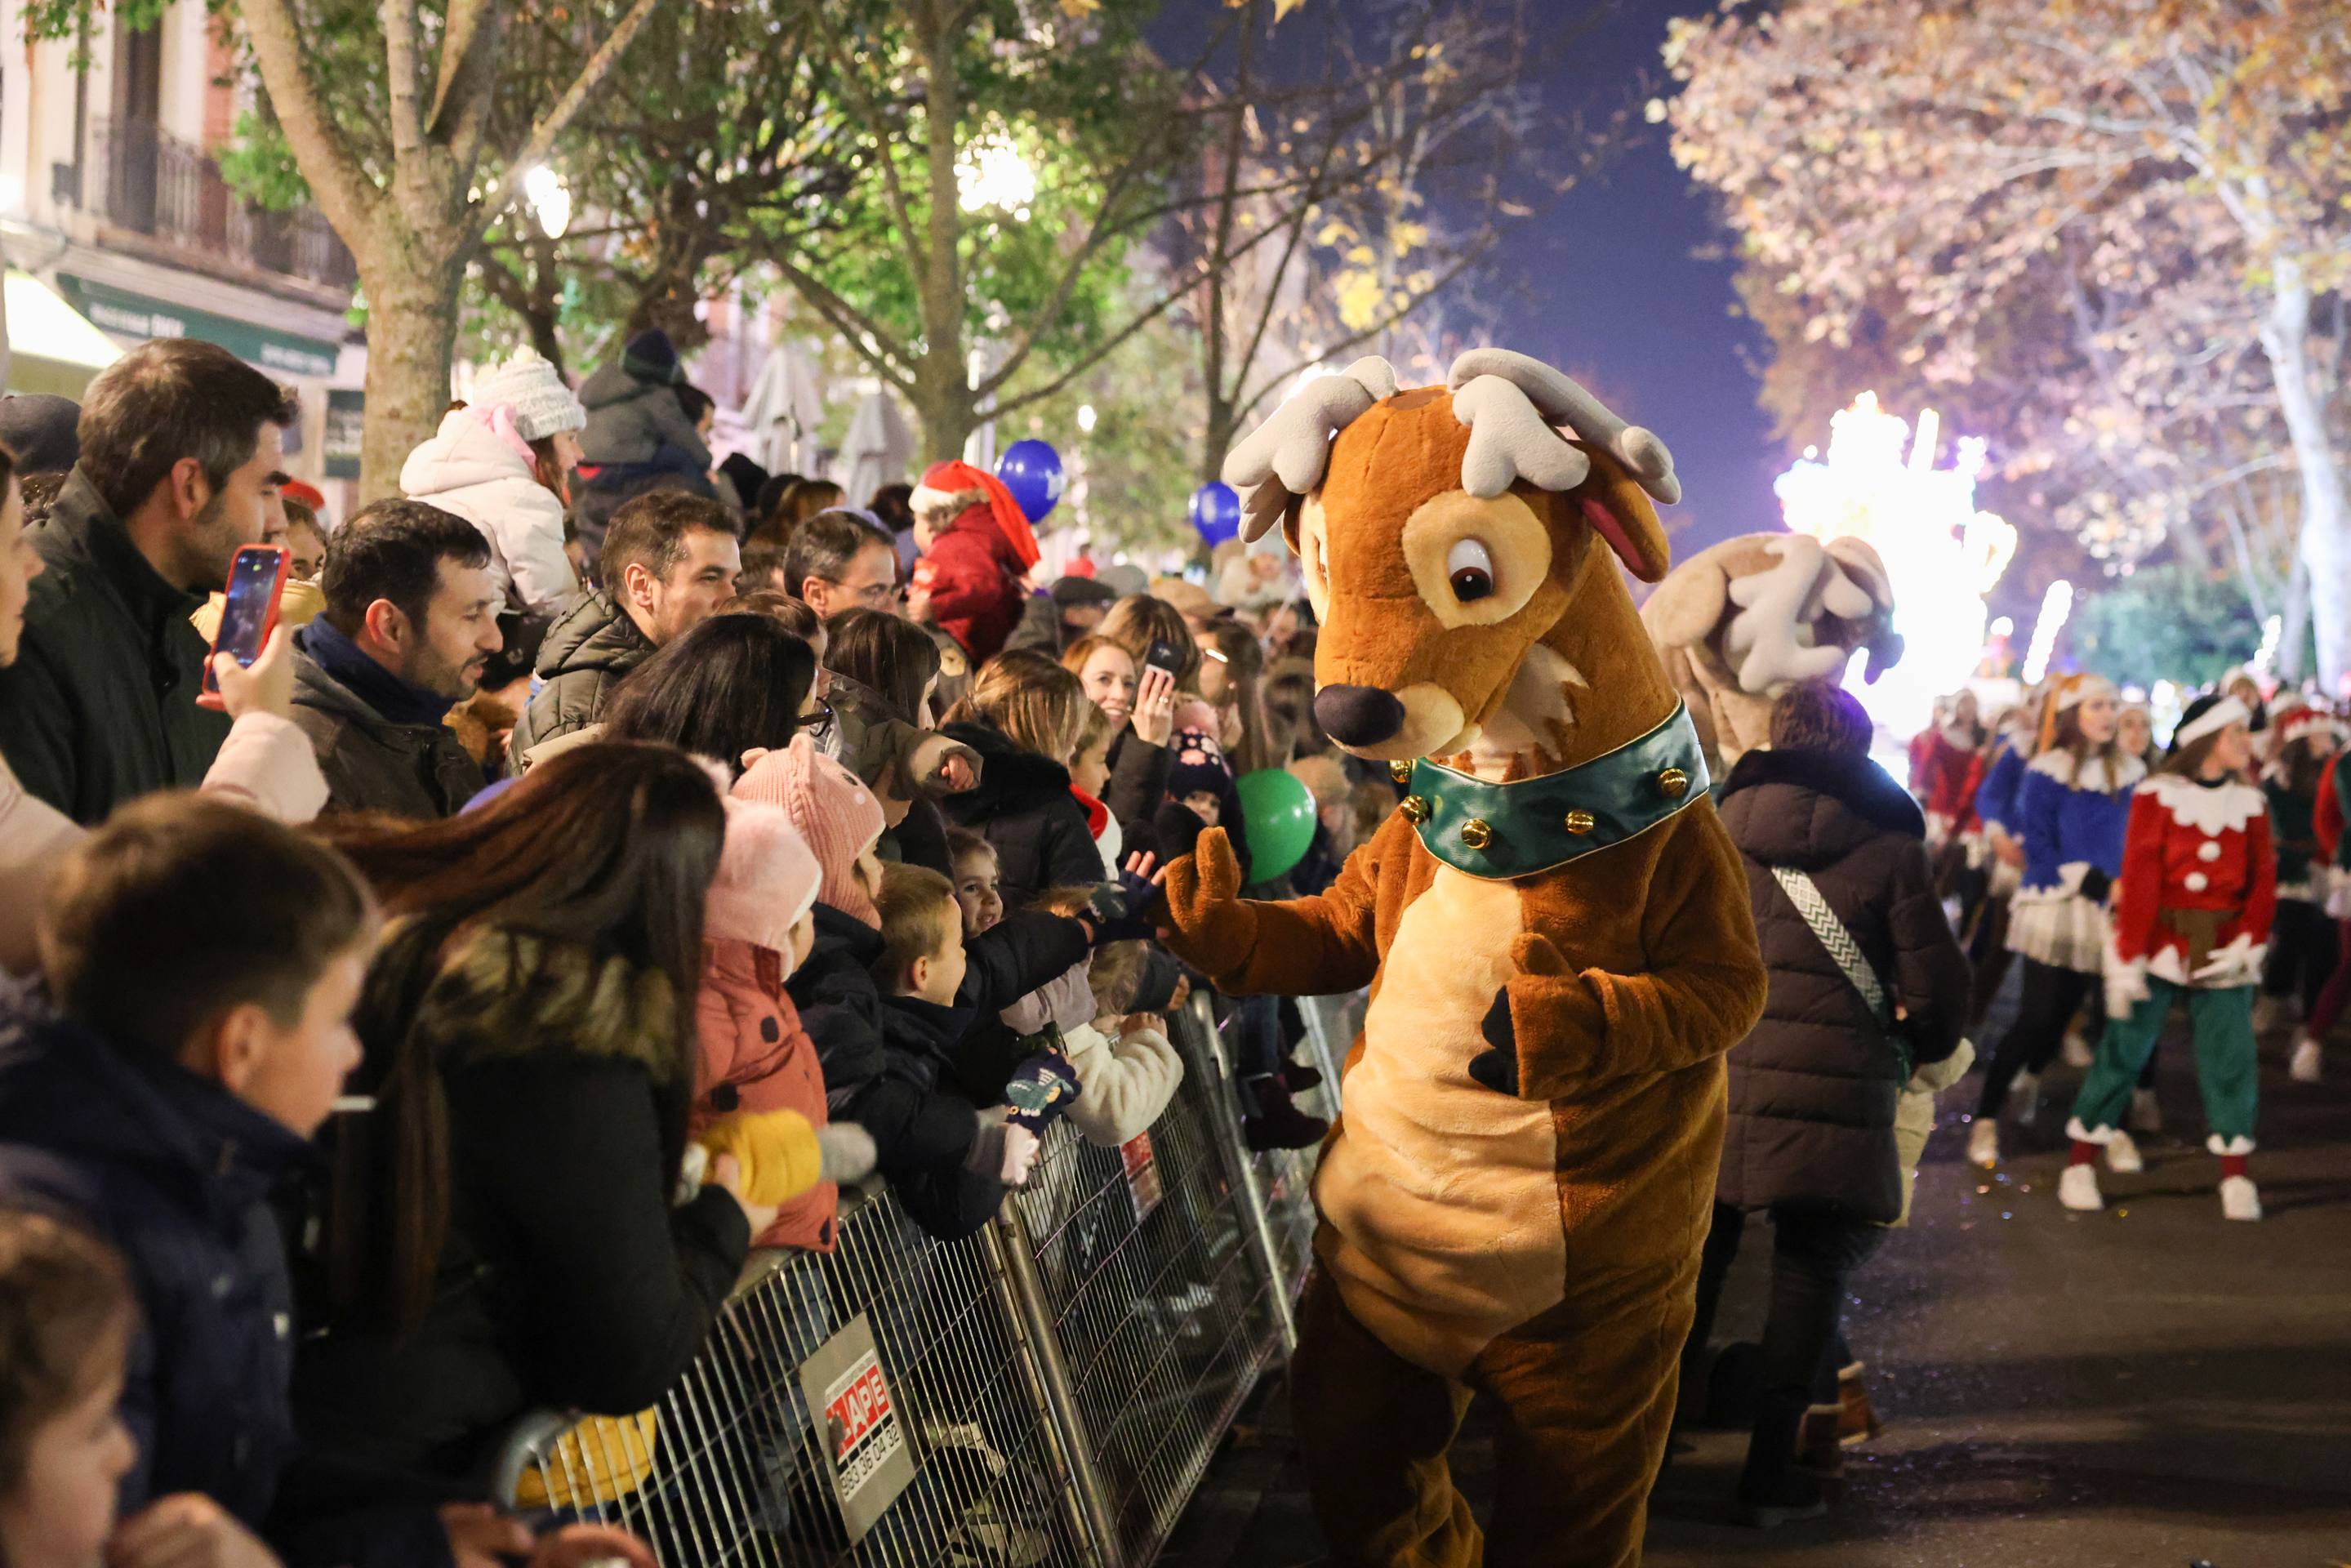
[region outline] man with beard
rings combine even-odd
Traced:
[[[224,586],[235,550],[264,537],[264,516],[284,465],[281,432],[298,418],[298,406],[267,377],[216,345],[183,339],[151,340],[123,356],[90,383],[78,423],[79,455],[33,542],[45,568],[32,585],[19,659],[0,675],[0,750],[25,789],[87,826],[101,821],[118,803],[154,789],[199,785],[230,728],[227,716],[196,706],[207,646],[188,619],[208,593]]]
[[[370,810],[427,819],[452,816],[485,786],[481,769],[444,721],[452,706],[474,694],[488,658],[503,646],[497,618],[506,596],[492,570],[489,541],[471,522],[427,503],[394,498],[376,502],[360,510],[330,536],[321,581],[327,607],[297,635],[295,721],[308,735],[329,789],[329,810]]]

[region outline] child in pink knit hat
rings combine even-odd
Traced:
[[[814,945],[814,911],[821,876],[817,860],[779,806],[731,799],[719,870],[706,895],[703,977],[696,1004],[700,1072],[691,1126],[697,1133],[725,1115],[787,1110],[803,1116],[827,1145],[863,1141],[852,1123],[830,1129],[822,1067],[785,983]],[[831,1251],[834,1245],[839,1187],[831,1178],[784,1204],[756,1245]],[[861,1163],[851,1159],[838,1170],[845,1179],[872,1167],[872,1146],[865,1141]],[[826,1174],[835,1175],[836,1151],[827,1148]]]
[[[820,877],[820,903],[870,927],[879,925],[874,902],[882,873],[875,848],[886,826],[883,806],[871,789],[845,767],[819,752],[810,737],[803,732],[786,748],[761,756],[732,787],[735,799],[779,807],[814,857]]]
[[[872,792],[844,767],[820,755],[804,733],[787,748],[760,757],[734,784],[734,799],[780,807],[820,870],[811,949],[789,977],[788,989],[816,1052],[831,1113],[860,1123],[872,1137],[879,1166],[917,1222],[942,1238],[963,1233],[958,1219],[973,1211],[976,1188],[990,1213],[1010,1170],[1005,1148],[1005,1113],[999,1107],[992,1115],[939,1082],[935,1065],[893,1049],[883,1036],[881,996],[870,971],[884,948],[874,899],[883,875],[875,846],[884,828],[883,810]]]

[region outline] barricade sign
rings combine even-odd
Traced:
[[[1157,1167],[1150,1134],[1147,1131],[1140,1134],[1120,1147],[1130,1198],[1137,1224],[1144,1222],[1160,1205],[1164,1197],[1164,1188]]]
[[[799,1371],[810,1410],[821,1412],[839,1507],[851,1541],[860,1541],[916,1475],[916,1465],[867,1320],[862,1313],[805,1360]]]

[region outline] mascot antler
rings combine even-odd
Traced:
[[[1395,370],[1382,358],[1368,355],[1353,362],[1343,373],[1311,380],[1228,454],[1221,470],[1225,482],[1245,491],[1245,515],[1240,536],[1251,543],[1277,526],[1292,497],[1310,494],[1322,481],[1332,436],[1379,402],[1398,391]]]
[[[1652,498],[1672,504],[1681,497],[1671,455],[1659,437],[1614,415],[1573,379],[1526,355],[1483,348],[1458,357],[1447,378],[1456,415],[1472,433],[1461,466],[1461,488],[1480,499],[1502,495],[1520,479],[1553,493],[1573,490],[1590,476],[1590,458],[1560,434],[1560,427],[1621,461]],[[1246,494],[1241,538],[1251,542],[1276,528],[1293,498],[1308,495],[1322,482],[1332,438],[1374,405],[1399,391],[1394,369],[1383,359],[1367,355],[1340,373],[1311,381],[1230,452],[1222,468],[1223,479]]]
[[[1459,416],[1474,432],[1464,465],[1464,487],[1475,496],[1498,496],[1518,476],[1546,489],[1566,490],[1582,482],[1589,465],[1552,428],[1563,425],[1584,442],[1607,451],[1624,464],[1654,500],[1677,504],[1681,492],[1669,451],[1654,433],[1620,419],[1568,376],[1526,355],[1489,348],[1468,350],[1456,360],[1447,378]],[[1564,484],[1549,476],[1567,473],[1570,457],[1580,465]]]

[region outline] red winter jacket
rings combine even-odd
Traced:
[[[2184,986],[2194,981],[2185,938],[2162,916],[2165,910],[2201,912],[2220,916],[2214,936],[2215,949],[2241,944],[2245,953],[2228,977],[2205,983],[2248,984],[2256,975],[2274,915],[2276,878],[2266,800],[2258,789],[2232,780],[2209,786],[2179,775],[2159,774],[2140,784],[2131,801],[2124,857],[2114,902],[2116,953],[2124,963],[2146,961],[2148,972]]]
[[[976,666],[996,656],[1021,618],[1026,596],[1020,580],[1024,566],[984,501],[966,508],[935,541],[917,567],[917,581],[928,588],[933,620],[962,645]]]
[[[773,950],[744,940],[712,938],[704,943],[705,967],[697,999],[699,1083],[692,1121],[695,1129],[731,1111],[795,1110],[817,1129],[828,1123],[824,1081],[813,1045],[785,988],[782,957]],[[839,1191],[833,1182],[823,1183],[781,1207],[775,1223],[754,1241],[758,1247],[833,1250]]]

